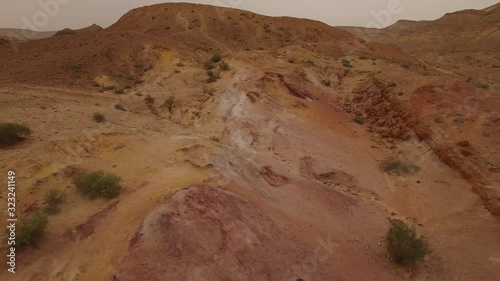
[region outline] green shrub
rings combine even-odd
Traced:
[[[420,169],[421,168],[417,166],[412,163],[407,161],[401,160],[392,157],[385,160],[381,163],[381,168],[385,173],[390,174],[395,174],[399,176],[411,175],[419,171]]]
[[[172,110],[172,108],[174,103],[175,97],[173,96],[169,96],[165,101],[163,105],[164,106],[169,110],[170,113]]]
[[[415,229],[408,226],[401,221],[392,221],[386,237],[386,247],[391,258],[397,265],[410,265],[425,258],[430,252],[428,242],[425,237],[418,237]]]
[[[351,120],[354,122],[360,125],[364,125],[366,122],[366,120],[361,116],[356,116]]]
[[[54,189],[50,189],[46,194],[45,197],[45,201],[46,207],[45,205],[44,211],[48,214],[54,214],[59,212],[60,211],[60,207],[59,205],[63,203],[65,201],[66,197],[66,196],[65,192],[58,190]]]
[[[30,136],[32,132],[30,128],[26,126],[15,123],[3,123],[1,124],[0,125],[0,146],[7,145],[14,145],[18,143],[24,139],[25,138]]]
[[[101,123],[106,121],[106,119],[104,115],[98,112],[95,112],[93,115],[93,120],[98,123]]]
[[[106,173],[103,171],[98,171],[88,174],[78,175],[73,179],[73,183],[81,193],[91,198],[103,197],[109,199],[117,197],[120,194],[121,188],[120,184],[121,178],[111,173]]]
[[[220,53],[214,53],[211,58],[210,60],[215,63],[217,63],[221,61],[223,57],[222,56]]]
[[[230,65],[224,60],[222,61],[221,62],[219,66],[222,71],[226,71],[230,70]]]
[[[113,90],[116,88],[114,86],[108,85],[110,86],[106,86],[105,85],[104,90],[108,91]]]
[[[122,111],[126,111],[125,107],[121,104],[115,104],[115,109]]]
[[[29,217],[22,219],[18,225],[16,231],[16,237],[15,241],[17,247],[21,247],[26,245],[35,244],[43,238],[48,222],[47,216],[39,210],[37,210]]]

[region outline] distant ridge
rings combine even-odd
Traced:
[[[81,29],[75,30],[67,28],[61,30],[54,34],[54,36],[59,36],[70,35],[87,32],[97,32],[102,30],[104,29],[100,26],[96,24],[94,24],[92,25]]]
[[[344,27],[344,29],[349,31],[359,37],[365,36],[371,41],[388,44],[394,44],[399,47],[414,53],[433,51],[441,52],[448,51],[456,52],[465,51],[471,52],[478,51],[489,53],[497,53],[500,48],[500,3],[481,10],[477,10],[469,9],[446,14],[442,17],[433,21],[422,21],[400,20],[394,24],[383,29],[371,29],[359,27]]]
[[[35,31],[22,29],[8,28],[0,28],[0,37],[4,37],[18,39],[28,40],[32,40],[48,38],[52,36],[57,32],[53,31],[41,32]]]

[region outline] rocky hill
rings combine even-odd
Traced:
[[[447,53],[454,52],[479,52],[496,55],[500,46],[500,28],[498,20],[500,16],[500,5],[498,4],[482,10],[467,10],[449,13],[434,21],[417,21],[401,20],[394,24],[381,30],[350,27],[345,29],[361,36],[366,36],[372,41],[396,45],[411,53],[419,54],[431,52]]]

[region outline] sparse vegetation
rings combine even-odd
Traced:
[[[214,64],[211,60],[207,60],[209,61],[205,62],[204,67],[206,70],[210,70],[215,68],[215,62]]]
[[[273,31],[270,29],[270,25],[269,24],[265,24],[264,27],[263,26],[265,32],[267,33],[271,33]]]
[[[48,224],[48,219],[46,215],[41,211],[37,210],[30,216],[21,220],[16,231],[16,240],[15,238],[16,246],[19,247],[35,244],[39,242],[43,237]]]
[[[106,121],[106,119],[104,115],[98,112],[95,112],[93,115],[93,120],[98,123],[101,123]]]
[[[402,65],[402,67],[406,69],[410,69],[410,65],[406,64]]]
[[[125,107],[121,104],[115,104],[114,108],[121,111],[126,111]]]
[[[352,64],[351,64],[350,60],[346,59],[342,59],[342,64],[345,68],[346,67],[352,68]]]
[[[364,125],[366,122],[366,120],[361,116],[356,116],[351,120],[354,122],[360,125]]]
[[[220,77],[220,73],[212,71],[213,70],[208,70],[207,73],[208,76],[207,83],[212,83],[217,81]]]
[[[400,176],[412,175],[420,170],[420,167],[408,161],[396,159],[392,157],[385,160],[381,163],[381,168],[385,173],[390,174],[394,174]]]
[[[150,105],[154,104],[155,99],[150,95],[148,94],[144,99],[145,103],[148,105]]]
[[[389,82],[387,86],[392,88],[397,87],[397,83],[395,82],[390,82],[390,84]]]
[[[123,94],[125,91],[126,90],[122,87],[117,87],[114,89],[114,93],[117,94]]]
[[[311,60],[309,60],[305,63],[312,66],[315,66],[315,62]]]
[[[207,80],[207,83],[213,83],[217,81],[218,79],[217,77],[213,76],[209,76]]]
[[[490,85],[486,83],[480,83],[476,86],[479,88],[483,89],[488,90],[490,89]]]
[[[116,87],[109,85],[108,86],[104,86],[104,90],[108,91],[116,89],[114,88]]]
[[[415,263],[420,260],[424,259],[430,253],[428,242],[425,237],[418,237],[415,229],[408,226],[401,221],[397,220],[398,221],[392,221],[386,237],[386,247],[391,258],[397,265],[410,265]]]
[[[219,67],[222,71],[226,71],[230,70],[230,65],[224,60],[222,60],[219,65]]]
[[[215,88],[207,87],[205,86],[203,90],[204,90],[204,93],[210,96],[214,95],[216,91],[216,89]]]
[[[83,65],[80,63],[75,63],[70,67],[74,70],[77,71],[83,69]]]
[[[173,105],[175,100],[175,97],[173,96],[169,96],[165,101],[163,105],[163,106],[167,108],[170,113],[172,110]]]
[[[359,59],[362,60],[366,60],[369,58],[366,56],[360,56]]]
[[[296,61],[292,58],[290,58],[289,60],[288,58],[288,63],[294,64],[295,62]]]
[[[219,53],[214,53],[210,59],[212,62],[216,63],[220,62],[223,58],[221,54]]]
[[[55,214],[59,212],[60,211],[60,207],[59,205],[63,203],[65,201],[66,197],[66,196],[65,192],[55,189],[50,189],[46,194],[44,200],[45,198],[45,205],[46,203],[44,210],[47,214]]]
[[[121,178],[118,176],[111,173],[106,173],[103,171],[97,171],[89,174],[78,175],[73,179],[73,183],[81,193],[90,198],[104,197],[109,199],[117,197],[121,193],[121,188],[120,184]]]
[[[332,86],[331,85],[331,81],[329,80],[322,80],[322,84],[328,87]]]
[[[2,123],[0,126],[0,146],[4,146],[4,145],[8,146],[17,144],[25,138],[30,136],[32,132],[30,128],[26,126],[15,123]]]

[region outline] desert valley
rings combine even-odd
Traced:
[[[49,190],[62,195],[56,211],[47,213],[47,229],[39,241],[16,250],[16,274],[8,273],[8,245],[1,243],[0,280],[60,281],[203,280],[293,281],[332,280],[465,280],[498,281],[500,270],[500,4],[481,10],[466,10],[448,14],[435,21],[400,21],[386,28],[333,27],[317,21],[287,17],[269,17],[242,10],[180,3],[154,5],[131,10],[109,27],[92,26],[37,34],[37,38],[23,38],[22,31],[0,30],[0,123],[22,124],[31,130],[17,142],[0,146],[0,171],[5,177],[0,194],[0,206],[7,206],[7,171],[16,172],[16,211],[20,221],[47,208]],[[386,235],[392,221],[402,221],[428,240],[429,254],[413,266],[400,266],[391,261],[386,248]],[[97,198],[83,195],[78,176],[100,170],[119,177],[120,193]],[[2,207],[1,223],[6,223],[7,214]]]

